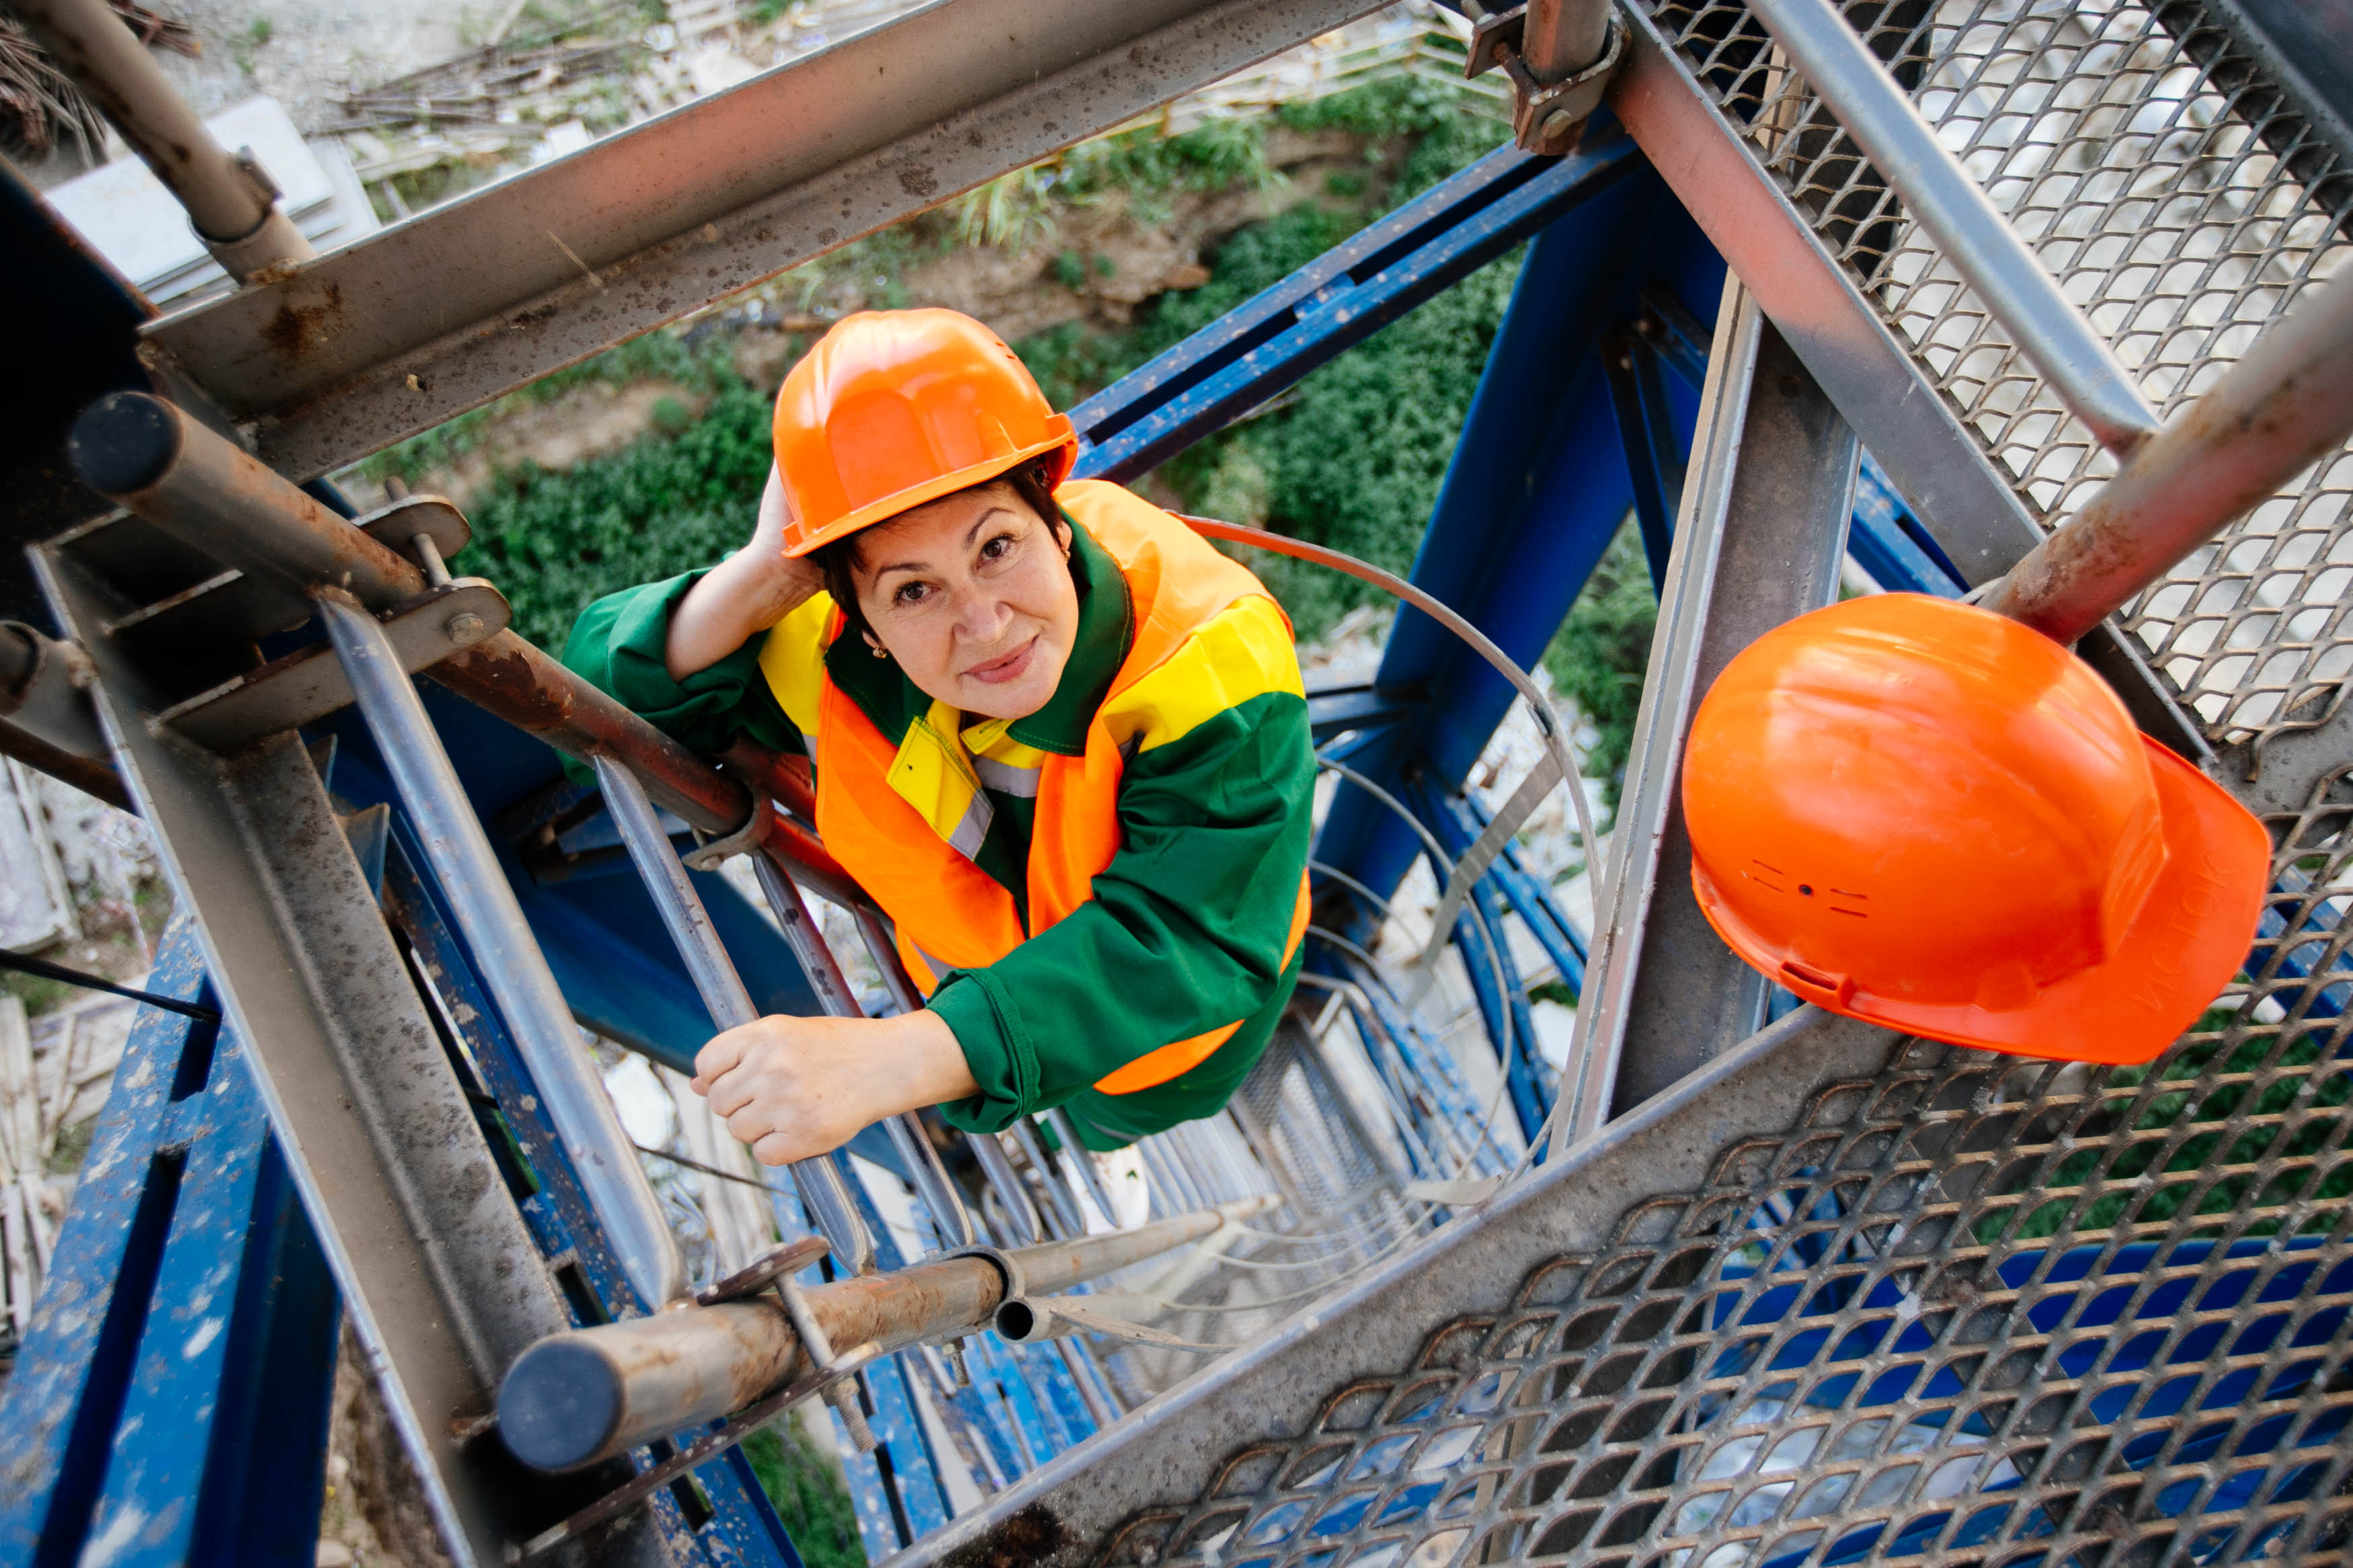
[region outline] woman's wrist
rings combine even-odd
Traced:
[[[730,555],[696,582],[673,612],[665,647],[665,662],[672,679],[681,679],[726,658],[759,632],[772,626],[808,598],[816,585],[810,574],[795,570],[793,562],[754,546]]]
[[[903,1070],[903,1080],[888,1090],[892,1098],[903,1101],[894,1109],[911,1110],[973,1097],[980,1090],[955,1033],[944,1018],[924,1007],[884,1021],[895,1031],[895,1064]]]

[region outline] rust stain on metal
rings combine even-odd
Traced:
[[[322,298],[317,303],[303,305],[283,300],[260,330],[262,338],[280,357],[290,361],[302,358],[332,334],[344,313],[343,291],[339,282],[330,282]]]
[[[1080,1544],[1074,1533],[1045,1502],[1032,1504],[1003,1521],[976,1541],[949,1554],[944,1561],[944,1568],[1033,1568]]]
[[[529,646],[511,634],[501,634],[436,666],[435,676],[473,701],[523,729],[537,731],[557,728],[569,721],[574,705],[571,689],[560,681],[543,679]]]

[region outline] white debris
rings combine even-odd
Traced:
[[[0,763],[0,947],[20,952],[33,951],[79,934],[68,883],[42,810],[37,774],[11,758]]]

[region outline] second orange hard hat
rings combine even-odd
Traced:
[[[2249,956],[2271,858],[2263,827],[2221,787],[2137,730],[2110,688],[2070,651],[2017,623],[1970,606],[1915,595],[1884,595],[1839,603],[1775,628],[1734,658],[1699,707],[1687,745],[1682,784],[1698,900],[1711,925],[1743,959],[1801,996],[1834,1011],[1945,1041],[2042,1057],[2113,1063],[2146,1062],[2190,1026]]]
[[[1068,416],[1053,411],[1029,371],[999,338],[969,316],[942,308],[852,313],[833,326],[785,377],[772,422],[776,467],[791,503],[785,552],[797,557],[873,523],[1004,473],[1031,457],[1050,457],[1053,486],[1068,477],[1077,441]]]

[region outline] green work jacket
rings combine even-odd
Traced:
[[[981,970],[950,972],[927,1004],[955,1031],[980,1092],[940,1108],[954,1126],[992,1132],[1038,1110],[1065,1105],[1088,1145],[1103,1150],[1220,1110],[1261,1054],[1296,981],[1298,958],[1282,963],[1294,909],[1262,898],[1270,866],[1294,886],[1308,858],[1314,768],[1305,700],[1294,692],[1265,691],[1225,709],[1176,741],[1134,755],[1122,775],[1118,809],[1122,847],[1079,911]],[[668,675],[665,652],[671,615],[701,572],[609,595],[583,611],[565,648],[564,663],[692,750],[716,754],[740,734],[776,751],[805,749],[758,664],[765,634],[682,682]],[[1071,756],[1083,753],[1087,728],[1127,654],[1134,625],[1129,593],[1115,562],[1075,522],[1071,564],[1081,608],[1075,645],[1056,691],[1042,710],[1010,727],[1018,742]],[[858,638],[844,638],[824,656],[831,679],[893,743],[931,704],[892,661],[872,659]],[[1193,1069],[1153,1089],[1110,1096],[1092,1088],[1099,1079],[1165,1044],[1231,1020],[1236,992],[1258,997],[1231,1038]],[[1036,801],[991,788],[989,825],[974,863],[1022,901]]]

